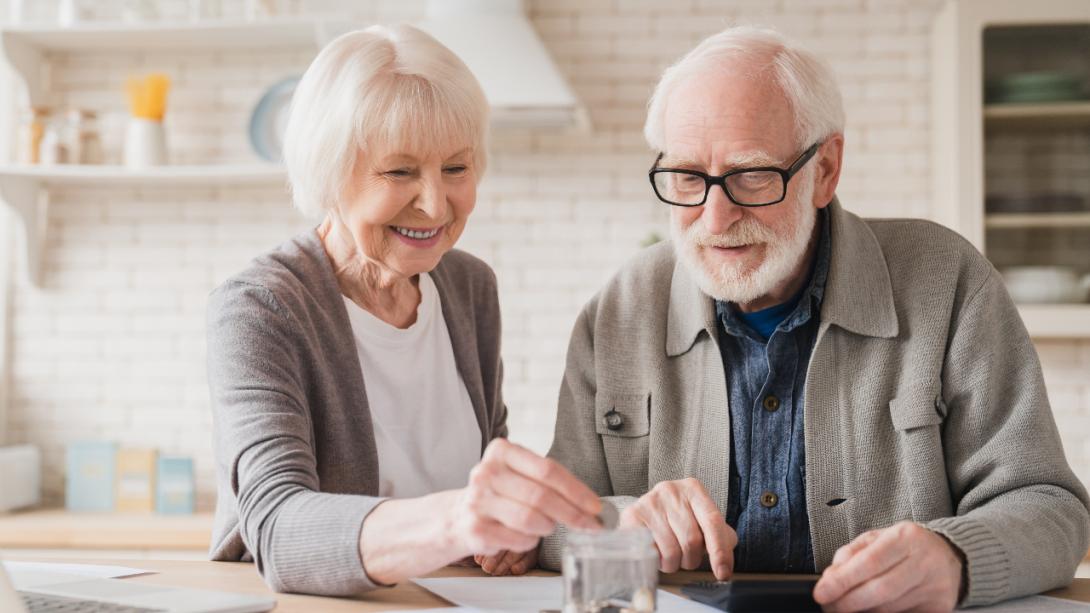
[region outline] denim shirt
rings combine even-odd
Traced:
[[[735,554],[735,572],[814,573],[814,563],[805,496],[804,395],[807,368],[820,323],[820,308],[830,261],[829,214],[821,209],[819,219],[821,230],[809,282],[793,300],[798,302],[767,339],[747,325],[734,306],[716,300],[719,346],[726,373],[731,423],[731,463],[727,522],[736,530],[739,539]]]

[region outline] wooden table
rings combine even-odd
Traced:
[[[356,600],[273,593],[266,587],[252,564],[242,563],[144,560],[111,560],[104,563],[124,565],[154,571],[158,574],[132,577],[124,580],[182,587],[219,590],[274,597],[278,601],[275,613],[312,613],[318,611],[325,613],[360,613],[380,611],[446,607],[451,605],[409,581],[393,588],[376,590]],[[1090,579],[1077,579],[1070,587],[1048,593],[1048,595],[1090,603]],[[682,572],[660,577],[662,588],[675,593],[679,592],[680,586],[694,580],[711,578],[710,573]],[[478,569],[450,567],[429,575],[437,577],[476,577],[485,575]],[[103,562],[92,560],[64,560],[68,562],[93,564]],[[531,575],[548,576],[555,574],[543,571],[534,571]]]

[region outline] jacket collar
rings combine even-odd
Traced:
[[[835,196],[828,208],[830,213],[831,260],[821,311],[821,320],[861,335],[883,338],[897,337],[899,329],[891,283],[884,255],[876,237],[864,220],[842,208]],[[669,356],[681,355],[690,349],[702,331],[714,339],[716,332],[714,299],[704,293],[681,261],[677,259],[673,272],[666,326],[666,351]]]

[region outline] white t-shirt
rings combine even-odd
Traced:
[[[455,363],[451,340],[434,283],[426,273],[419,275],[420,302],[415,323],[406,329],[400,329],[381,320],[344,297],[363,374],[374,430],[379,466],[379,496],[408,498],[465,486],[471,469],[481,458],[481,432],[468,392]]]

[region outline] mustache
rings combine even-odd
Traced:
[[[713,234],[707,231],[701,223],[693,223],[685,232],[685,239],[695,246],[730,248],[760,243],[768,243],[775,242],[777,236],[771,229],[757,221],[755,218],[746,216],[731,226],[725,233]]]

